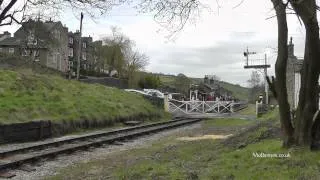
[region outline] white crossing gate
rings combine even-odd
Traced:
[[[201,114],[216,113],[214,114],[221,113],[232,113],[233,111],[233,105],[236,104],[232,101],[195,101],[197,100],[191,101],[180,101],[172,99],[170,99],[168,103],[169,104],[168,111],[171,113],[179,113],[192,114],[196,114],[203,113]]]

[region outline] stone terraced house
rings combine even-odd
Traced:
[[[44,21],[46,22],[30,20],[24,23],[14,34],[14,38],[21,40],[20,49],[22,56],[28,56],[35,61],[39,63],[48,67],[56,69],[65,73],[68,69],[68,51],[67,47],[68,43],[68,28],[62,25],[60,21],[56,22],[50,21]]]
[[[66,73],[70,70],[75,75],[77,65],[78,53],[80,47],[81,68],[85,70],[89,69],[94,60],[93,54],[92,37],[81,37],[82,43],[79,48],[80,31],[72,32],[68,32],[68,28],[59,21],[57,22],[51,21],[29,20],[23,24],[14,34],[14,37],[7,31],[0,35],[0,52],[27,57],[36,62],[48,67],[53,68],[59,71]]]

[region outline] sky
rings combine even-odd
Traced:
[[[249,57],[250,61],[259,60],[263,59],[266,52],[268,63],[272,65],[268,70],[269,75],[274,75],[274,65],[276,57],[277,39],[277,25],[276,18],[269,18],[275,14],[270,0],[246,0],[239,6],[235,8],[242,0],[224,0],[219,3],[220,8],[218,8],[216,1],[210,0],[206,2],[211,9],[202,11],[194,22],[188,21],[184,28],[177,35],[175,40],[171,40],[166,37],[167,33],[165,28],[161,27],[153,18],[153,14],[139,14],[135,9],[125,5],[114,8],[108,14],[93,18],[91,18],[86,14],[84,14],[83,27],[83,36],[92,36],[95,41],[111,34],[110,26],[115,26],[119,27],[123,33],[131,39],[135,41],[137,50],[144,53],[150,58],[150,63],[144,70],[155,73],[174,74],[182,73],[188,76],[201,78],[207,75],[217,75],[224,81],[244,86],[248,86],[247,82],[253,69],[244,69],[245,59],[243,53],[248,46],[249,51],[257,52],[257,54]],[[293,38],[293,42],[295,45],[295,55],[299,57],[303,57],[304,45],[304,29],[299,23],[295,15],[288,15],[289,36]],[[79,27],[79,12],[67,9],[61,14],[52,19],[60,21],[68,27],[70,31],[76,31]],[[19,25],[1,27],[0,32],[8,30],[9,32],[14,33]]]

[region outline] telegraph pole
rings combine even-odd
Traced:
[[[82,38],[81,40],[82,34],[82,26],[83,14],[81,11],[80,26],[80,30],[79,34],[80,32],[79,39],[79,45],[78,52],[77,67],[77,80],[79,80],[80,76],[80,62],[81,58],[82,42]]]
[[[265,86],[266,100],[266,104],[270,103],[269,102],[269,93],[267,79],[267,56],[265,53],[265,65],[264,69],[265,81]]]

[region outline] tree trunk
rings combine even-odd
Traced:
[[[276,62],[275,69],[276,79],[274,83],[275,90],[277,94],[277,100],[279,105],[280,119],[282,132],[284,137],[283,142],[283,147],[288,147],[292,145],[293,141],[293,134],[294,130],[291,121],[290,110],[290,106],[288,102],[288,99],[286,83],[286,71],[288,55],[288,49],[287,45],[288,37],[288,32],[286,14],[286,5],[280,0],[271,0],[273,4],[276,11],[278,26],[278,56]]]
[[[299,146],[310,146],[312,142],[312,133],[315,138],[315,134],[319,133],[318,128],[319,120],[313,121],[313,117],[319,107],[317,102],[318,94],[318,86],[319,70],[320,66],[319,61],[320,56],[319,52],[320,48],[319,39],[319,30],[316,11],[316,4],[315,0],[310,0],[308,1],[303,1],[298,3],[292,2],[291,3],[299,17],[301,17],[305,27],[306,31],[306,35],[305,52],[303,66],[301,73],[301,85],[299,97],[299,101],[297,110],[297,114],[295,122],[295,126],[294,143]],[[317,132],[312,132],[312,129]],[[312,127],[314,123],[314,129]]]

